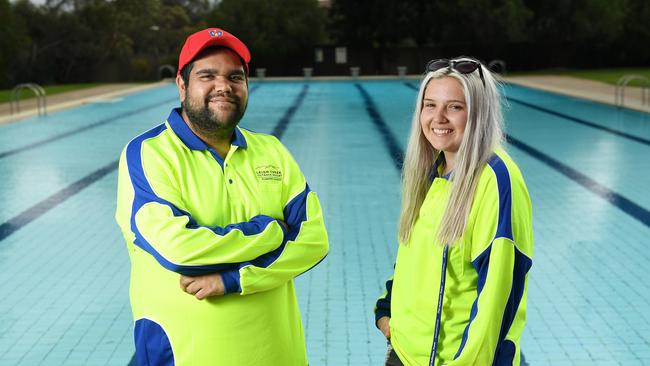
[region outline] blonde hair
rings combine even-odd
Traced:
[[[456,155],[453,171],[450,178],[451,188],[450,196],[440,223],[436,238],[441,245],[452,245],[463,235],[471,207],[475,190],[483,168],[495,150],[501,146],[503,138],[502,126],[501,97],[499,91],[499,83],[486,67],[480,64],[485,82],[485,87],[477,70],[468,74],[463,74],[449,67],[430,72],[424,76],[419,89],[411,125],[411,129],[402,172],[402,204],[398,230],[399,241],[405,244],[409,241],[413,227],[430,186],[435,162],[440,156],[441,152],[433,148],[424,135],[420,122],[424,93],[430,80],[451,77],[457,79],[462,86],[468,113],[467,122],[459,149]]]

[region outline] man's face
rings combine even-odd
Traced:
[[[248,96],[248,89],[245,71],[240,58],[231,50],[224,48],[210,50],[196,58],[189,77],[189,82],[186,86],[181,77],[177,77],[177,83],[181,99],[183,110],[187,115],[190,123],[199,133],[214,136],[224,135],[231,132],[243,116],[247,106]]]

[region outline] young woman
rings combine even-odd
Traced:
[[[526,316],[526,291],[527,275],[532,263],[533,244],[531,202],[521,171],[501,146],[503,136],[501,102],[498,84],[488,69],[471,57],[429,61],[418,95],[403,169],[402,186],[402,206],[399,227],[399,248],[393,277],[386,284],[386,293],[377,301],[375,312],[377,326],[390,341],[387,365],[483,366],[520,364],[519,342]]]

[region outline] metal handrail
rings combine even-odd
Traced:
[[[310,80],[313,74],[313,68],[311,67],[303,67],[303,76],[305,80]]]
[[[24,89],[28,89],[32,91],[36,95],[37,99],[37,108],[39,116],[43,115],[47,115],[47,106],[46,93],[43,87],[35,83],[23,83],[17,85],[12,89],[10,101],[10,114],[12,115],[15,113],[20,113],[20,91]]]
[[[505,75],[507,70],[506,69],[506,65],[505,61],[499,59],[495,59],[495,60],[490,61],[487,66],[490,71],[497,72],[502,75]],[[500,67],[500,71],[498,70],[494,70],[494,66],[498,66]]]
[[[176,74],[176,70],[173,66],[169,64],[164,64],[166,65],[161,65],[158,69],[158,75],[160,79],[163,79],[163,72],[167,70],[168,71],[170,71],[172,76],[171,78],[173,79]]]
[[[625,98],[625,90],[630,82],[635,81],[642,81],[641,92],[641,104],[646,106],[646,102],[650,106],[650,80],[646,77],[639,75],[627,74],[629,75],[623,75],[617,82],[615,90],[615,105],[618,107],[623,107]],[[646,88],[649,91],[646,94]]]

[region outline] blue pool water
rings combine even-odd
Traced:
[[[123,240],[114,221],[117,158],[123,146],[137,134],[159,124],[178,103],[176,88],[171,85],[0,127],[0,361],[0,365],[128,365],[133,358],[132,323],[128,298],[129,263]],[[650,285],[644,276],[650,266],[650,194],[650,117],[645,114],[515,86],[506,86],[508,150],[522,168],[534,205],[535,252],[528,290],[528,321],[521,343],[527,365],[650,365]],[[330,236],[330,254],[320,265],[296,280],[307,339],[310,365],[381,365],[386,343],[373,324],[372,307],[392,269],[396,248],[395,231],[399,205],[399,160],[393,156],[404,151],[417,87],[415,82],[394,81],[344,82],[265,82],[252,85],[248,111],[241,125],[255,131],[277,134],[298,160],[311,186],[321,197]]]

